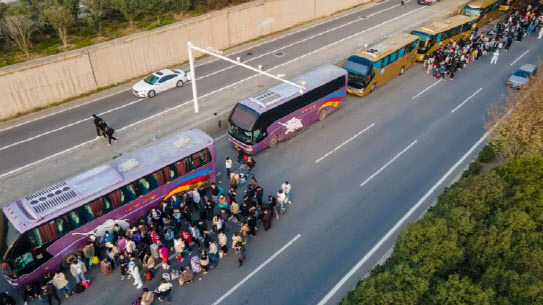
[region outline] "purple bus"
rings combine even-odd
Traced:
[[[305,85],[306,89],[303,94],[299,94],[299,89],[289,84],[281,84],[240,101],[234,108],[229,117],[229,136],[230,142],[239,147],[247,154],[255,154],[269,147],[274,147],[278,142],[293,136],[296,132],[318,120],[323,120],[332,112],[344,104],[347,88],[348,74],[346,70],[332,65],[327,65],[294,78],[292,82]]]
[[[158,141],[83,173],[15,201],[2,208],[0,218],[0,246],[2,275],[12,286],[21,289],[29,282],[35,281],[45,271],[53,272],[68,267],[70,263],[82,254],[81,250],[92,235],[99,237],[116,224],[126,229],[130,223],[135,223],[138,217],[148,213],[150,208],[159,206],[161,201],[174,194],[198,187],[203,187],[216,181],[215,148],[213,138],[199,130],[188,130]]]

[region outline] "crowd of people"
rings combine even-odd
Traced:
[[[26,305],[29,300],[38,299],[50,304],[55,300],[60,304],[59,290],[67,297],[72,296],[72,291],[79,292],[77,287],[85,284],[90,285],[85,273],[90,269],[99,268],[108,276],[114,269],[120,269],[120,280],[133,279],[136,289],[142,289],[143,293],[134,304],[141,305],[149,305],[156,300],[169,303],[171,299],[172,282],[177,282],[181,285],[190,284],[197,273],[205,274],[216,267],[220,259],[233,252],[237,259],[238,267],[242,266],[246,257],[246,245],[250,237],[255,237],[260,226],[266,231],[271,229],[273,217],[279,219],[290,203],[291,186],[287,180],[281,186],[277,193],[264,198],[264,190],[253,174],[257,162],[238,149],[237,169],[230,158],[226,158],[225,165],[229,190],[224,190],[214,183],[206,188],[196,188],[181,194],[175,194],[163,200],[159,207],[151,208],[148,214],[141,216],[135,224],[123,229],[120,225],[116,224],[101,237],[91,236],[82,251],[82,256],[72,262],[69,271],[76,283],[75,291],[71,288],[63,272],[44,273],[38,284],[28,284],[23,291],[23,297]],[[158,273],[162,279],[160,285],[151,291],[143,286],[144,279],[148,281],[154,278]],[[183,267],[175,269],[170,266],[171,260],[179,261]]]
[[[445,45],[441,45],[436,51],[425,57],[424,65],[428,74],[432,73],[437,79],[444,79],[447,75],[451,80],[455,78],[455,73],[461,70],[475,61],[492,53],[491,63],[496,64],[498,60],[500,50],[509,50],[514,41],[522,41],[522,39],[539,31],[539,38],[543,37],[543,5],[542,1],[535,1],[524,9],[513,9],[509,15],[504,20],[497,23],[494,29],[485,33],[479,33],[479,28],[476,27],[471,33],[470,38],[462,38],[459,42],[451,41]]]

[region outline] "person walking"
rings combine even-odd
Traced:
[[[154,300],[154,293],[147,288],[143,288],[143,295],[142,295],[140,304],[143,305],[152,305],[152,304]]]
[[[404,0],[401,0],[401,6],[403,7],[405,3],[404,4]]]
[[[42,286],[42,299],[45,303],[45,300],[49,305],[53,305],[52,304],[53,297],[58,303],[59,304],[61,304],[60,298],[59,298],[56,290],[53,284],[49,283],[44,283]]]
[[[137,285],[136,289],[141,289],[143,285],[142,279],[141,278],[140,271],[138,267],[135,263],[134,261],[130,261],[129,265],[128,266],[128,272],[134,279],[134,284],[132,285]]]
[[[289,195],[291,190],[291,186],[288,181],[286,181],[281,185],[281,189],[282,189],[288,203],[289,204],[291,204],[290,195]]]
[[[286,202],[287,198],[283,190],[282,189],[278,191],[277,196],[278,210],[279,208],[280,213],[284,213],[286,210],[284,205]]]
[[[246,257],[245,254],[245,248],[243,244],[244,243],[238,242],[235,247],[235,252],[236,252],[239,264],[238,267],[241,267]]]
[[[248,167],[247,176],[253,175],[252,174],[253,170],[256,165],[256,163],[253,158],[249,156],[247,160],[247,169]]]
[[[97,134],[97,138],[99,138],[102,136],[104,136],[105,138],[104,127],[108,125],[105,122],[102,118],[97,116],[96,114],[92,114],[93,120],[93,122],[95,126]]]
[[[161,278],[161,284],[157,287],[156,292],[158,293],[159,297],[159,301],[163,302],[170,303],[171,299],[171,292],[173,285],[163,278],[162,280]]]
[[[54,276],[52,282],[52,283],[55,287],[57,289],[63,292],[64,293],[66,298],[67,298],[72,294],[72,290],[69,285],[69,283],[66,279],[64,274],[60,272],[56,272]]]
[[[112,139],[116,141],[114,142],[118,142],[118,139],[113,136],[113,135],[115,131],[114,129],[108,126],[106,126],[104,130],[105,133],[108,139],[108,145],[106,146],[110,146],[111,145],[111,141]]]
[[[493,54],[493,55],[491,59],[490,64],[497,64],[499,54],[499,50],[496,50]]]
[[[226,171],[227,179],[230,177],[232,165],[232,160],[228,157],[226,157],[225,165]]]
[[[76,283],[80,283],[81,281],[86,280],[86,278],[84,274],[87,270],[85,265],[81,260],[77,259],[72,262],[72,263],[70,267],[70,271],[71,273],[74,277],[76,281]]]

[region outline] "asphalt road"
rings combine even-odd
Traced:
[[[537,63],[543,53],[543,41],[532,36],[519,43],[515,42],[509,51],[501,53],[497,65],[489,65],[490,57],[483,58],[456,75],[456,79],[439,81],[423,72],[422,65],[417,65],[365,98],[349,96],[345,106],[324,121],[315,124],[294,138],[258,155],[255,174],[267,194],[275,193],[285,178],[291,182],[293,204],[281,219],[275,220],[269,232],[257,231],[257,238],[251,238],[247,247],[247,259],[243,268],[238,268],[234,257],[231,253],[221,261],[216,269],[189,286],[174,285],[174,304],[318,304],[346,274],[350,275],[325,304],[334,304],[366,274],[392,246],[393,238],[380,241],[421,198],[425,198],[419,208],[407,220],[414,221],[425,211],[442,189],[456,177],[475,154],[477,149],[462,162],[457,163],[483,136],[482,118],[490,104],[500,101],[506,92],[505,79],[523,63]],[[107,278],[94,270],[91,275],[92,287],[82,295],[72,297],[62,304],[129,304],[139,293],[130,283],[119,281],[119,270]],[[221,136],[217,141],[218,160],[235,155],[225,136]],[[352,268],[370,251],[375,253],[363,264],[351,272]],[[157,286],[156,280],[145,285],[153,289]],[[435,189],[437,181],[444,182]],[[374,250],[377,243],[383,246]]]
[[[95,136],[92,125],[91,114],[96,113],[104,116],[117,131],[137,123],[149,117],[181,105],[191,107],[192,92],[189,84],[182,88],[163,93],[152,99],[135,98],[129,90],[56,113],[20,124],[8,124],[0,127],[0,178],[14,173],[28,165],[86,142],[92,141]],[[240,57],[242,61],[253,66],[261,65],[267,69],[295,60],[301,56],[367,29],[374,29],[401,16],[423,8],[412,1],[406,1],[406,6],[399,8],[399,1],[386,1],[381,3],[363,8],[302,30],[281,36],[276,39],[255,45],[238,53],[228,54],[232,58]],[[254,73],[239,67],[234,67],[223,61],[213,61],[196,67],[199,93],[200,97],[212,94],[223,88],[254,76]]]

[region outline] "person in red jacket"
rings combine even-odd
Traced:
[[[183,230],[181,233],[181,239],[185,242],[185,246],[186,244],[188,248],[192,253],[191,242],[192,244],[192,235],[187,230]]]

